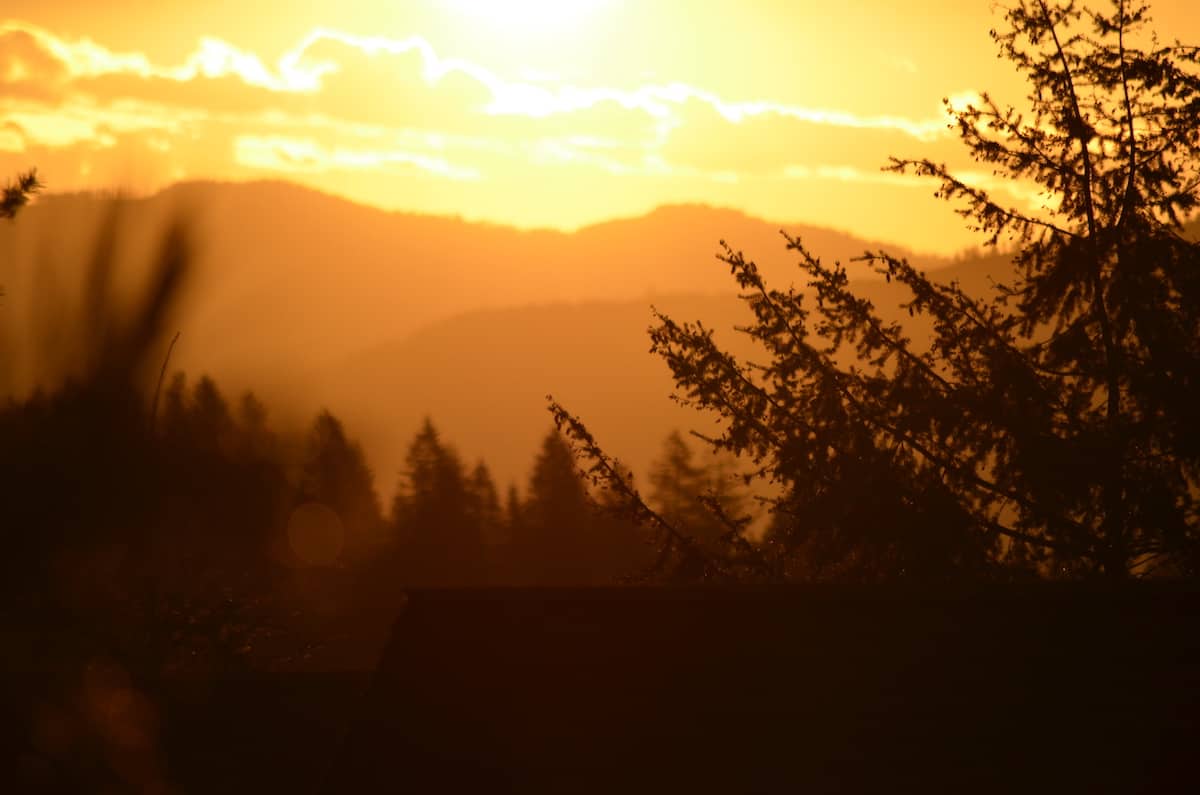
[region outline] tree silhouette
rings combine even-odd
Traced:
[[[968,294],[957,283],[941,284],[889,254],[868,252],[862,260],[908,293],[907,312],[932,320],[932,339],[920,346],[855,292],[843,265],[826,265],[790,237],[810,290],[769,288],[753,261],[722,243],[723,256],[755,317],[743,330],[766,350],[766,364],[745,364],[717,346],[710,329],[657,314],[651,348],[670,365],[682,401],[717,414],[725,424],[715,446],[753,458],[757,476],[781,487],[770,532],[773,575],[838,578],[1012,576],[1012,571],[1125,577],[1156,572],[1196,573],[1200,463],[1197,386],[1200,381],[1200,248],[1182,235],[1181,223],[1197,205],[1200,182],[1200,49],[1145,41],[1146,5],[1116,1],[1108,13],[1039,1],[1016,3],[1007,13],[1008,30],[993,33],[1002,54],[1029,81],[1026,110],[1001,106],[985,94],[979,103],[948,110],[971,155],[1004,178],[1041,191],[1036,208],[1011,206],[931,160],[892,160],[889,169],[932,179],[989,244],[1015,243],[1012,272],[987,297]],[[589,439],[585,429],[555,405],[575,438]]]
[[[652,488],[649,497],[660,514],[669,519],[691,525],[697,520],[693,518],[698,499],[704,488],[704,471],[693,463],[693,452],[677,430],[670,433],[664,441],[661,456],[653,462],[649,478]]]
[[[653,539],[640,524],[627,514],[622,496],[606,489],[601,489],[591,496],[596,508],[591,517],[595,547],[593,554],[597,571],[603,574],[603,582],[639,582],[652,579],[660,574],[655,565],[655,559]],[[632,487],[634,480],[633,473],[617,462],[617,468],[624,483]]]
[[[502,543],[505,532],[503,511],[500,504],[498,493],[489,469],[481,459],[471,471],[466,483],[470,510],[475,522],[479,527],[482,540],[489,546],[495,546]]]
[[[372,475],[360,445],[347,437],[341,422],[328,411],[322,411],[315,420],[309,434],[300,490],[301,500],[323,503],[337,514],[344,528],[347,555],[360,558],[381,543],[383,521],[378,497],[375,492]]]
[[[523,507],[518,488],[515,484],[510,484],[506,492],[503,520],[510,541],[519,533],[518,529],[523,519]]]
[[[511,491],[509,511],[513,521],[513,548],[516,576],[522,582],[543,585],[598,585],[611,584],[634,575],[648,564],[645,532],[623,516],[607,492],[594,496],[589,492],[588,481],[577,468],[571,445],[555,428],[544,437],[532,470],[526,500],[514,509]],[[620,478],[631,478],[622,468]]]
[[[20,174],[5,186],[0,196],[0,218],[13,219],[20,209],[26,205],[32,196],[41,190],[43,186],[37,176],[36,170],[32,170]]]
[[[652,463],[649,479],[652,488],[648,495],[651,505],[667,520],[679,526],[687,527],[696,540],[707,546],[717,546],[728,527],[709,505],[715,499],[725,517],[740,517],[745,513],[746,499],[735,490],[733,467],[727,456],[715,456],[708,466],[696,462],[693,451],[679,431],[674,430],[664,440],[661,456]]]
[[[586,487],[576,470],[571,452],[556,432],[552,431],[545,436],[531,472],[527,494],[521,510],[520,535],[514,538],[515,551],[523,578],[535,584],[583,584],[591,580],[590,564],[586,559],[587,536],[591,533],[591,517]]]
[[[478,503],[473,497],[461,460],[453,449],[443,444],[431,420],[427,418],[410,446],[405,462],[406,466],[393,505],[392,516],[398,543],[399,569],[404,580],[410,584],[431,585],[479,584],[483,577],[483,544]]]
[[[43,185],[37,178],[36,170],[32,169],[21,174],[6,185],[0,195],[0,219],[13,219],[21,208],[27,204],[32,196],[42,189]],[[0,285],[0,297],[4,296],[4,289]]]

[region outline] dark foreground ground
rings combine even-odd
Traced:
[[[7,684],[5,742],[16,747],[21,790],[120,791],[121,781],[142,780],[144,792],[791,792],[897,791],[1200,792],[1200,590],[1158,585],[1109,590],[1069,585],[939,592],[892,588],[451,590],[409,592],[376,672],[173,679],[132,694],[98,685],[100,716],[116,716],[110,736],[89,744],[71,738],[63,720],[15,676]],[[69,780],[67,770],[110,770],[95,780]],[[96,758],[91,768],[77,764],[88,753]]]

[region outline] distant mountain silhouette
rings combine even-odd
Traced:
[[[252,387],[299,420],[327,404],[363,439],[384,492],[391,491],[403,449],[424,413],[432,415],[468,458],[484,456],[502,481],[520,480],[549,421],[543,396],[550,391],[593,424],[602,441],[641,472],[671,426],[696,427],[697,417],[669,402],[670,380],[664,364],[647,354],[651,302],[680,320],[702,319],[724,332],[743,316],[728,269],[715,259],[720,238],[757,259],[771,283],[784,287],[797,276],[777,226],[739,212],[694,205],[663,207],[643,217],[610,221],[567,233],[549,230],[528,231],[449,218],[385,212],[284,182],[242,183],[183,183],[152,197],[126,202],[128,259],[136,261],[158,225],[178,208],[193,216],[198,247],[197,273],[176,323],[182,332],[172,367],[211,374],[232,388]],[[16,388],[27,385],[44,361],[20,352],[25,340],[54,336],[64,315],[55,284],[68,294],[112,201],[97,195],[52,195],[41,200],[15,223],[0,225],[0,283],[8,290],[0,316],[0,339]],[[829,263],[881,248],[980,286],[1004,261],[1003,256],[954,263],[828,229],[789,224],[784,227]],[[869,283],[881,306],[895,305],[895,289],[878,280]]]
[[[411,331],[427,323],[471,309],[563,300],[622,300],[662,292],[726,293],[729,285],[725,269],[713,260],[720,237],[761,257],[764,268],[787,262],[776,226],[734,211],[697,206],[667,207],[640,218],[608,222],[569,233],[547,230],[527,231],[448,218],[385,212],[283,182],[235,184],[183,183],[147,199],[130,202],[130,218],[143,232],[147,218],[158,222],[175,207],[192,208],[201,242],[198,281],[178,354],[182,363],[261,377],[265,361],[287,361],[298,355],[308,362],[324,360]],[[45,251],[61,261],[80,261],[109,202],[94,195],[46,196],[14,225],[0,229],[0,247],[11,301],[23,293],[21,269]],[[849,258],[870,244],[839,232],[797,225],[788,227],[828,257]]]
[[[312,371],[304,378],[326,404],[337,406],[349,425],[361,432],[370,460],[384,476],[380,487],[390,489],[407,443],[425,414],[433,415],[448,439],[459,441],[465,456],[484,456],[501,483],[513,480],[523,485],[533,452],[549,423],[545,398],[548,392],[582,417],[608,451],[630,465],[642,481],[652,460],[660,454],[663,438],[671,428],[712,432],[715,428],[705,416],[670,399],[673,384],[666,363],[648,353],[647,329],[653,320],[651,305],[678,321],[702,320],[724,347],[753,362],[757,348],[734,328],[750,321],[749,311],[729,285],[723,295],[666,295],[627,301],[590,301],[472,311],[431,324],[414,333],[367,349]],[[904,296],[895,284],[875,280],[861,283],[862,294],[875,302],[887,319],[903,320],[916,339],[928,331],[927,324],[911,320],[898,305]],[[989,272],[1003,261],[980,258],[945,267],[939,274],[978,292],[987,289]]]

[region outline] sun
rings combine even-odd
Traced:
[[[477,23],[488,26],[503,35],[513,35],[564,34],[583,25],[592,14],[612,0],[441,0],[443,6],[461,16]]]

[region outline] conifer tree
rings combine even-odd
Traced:
[[[635,582],[646,580],[648,574],[653,575],[655,553],[652,534],[625,512],[621,496],[606,489],[601,489],[592,497],[596,508],[591,518],[594,529],[595,556],[597,581],[604,584]],[[634,480],[633,473],[618,462],[616,466],[622,481],[632,487]]]
[[[677,526],[686,527],[696,540],[706,545],[717,545],[727,528],[709,506],[709,500],[717,500],[726,517],[740,516],[744,511],[744,501],[733,491],[729,461],[722,457],[714,457],[709,467],[697,462],[693,451],[679,431],[675,430],[666,437],[660,457],[652,463],[649,479],[652,488],[648,495],[651,504],[660,515]]]
[[[552,429],[544,438],[530,476],[527,498],[522,507],[521,535],[515,539],[519,564],[526,579],[535,584],[565,584],[578,585],[592,582],[596,578],[593,541],[594,523],[586,486],[576,469],[571,451],[557,432]]]
[[[489,546],[495,546],[501,544],[505,533],[503,513],[496,488],[489,469],[481,459],[473,469],[467,481],[468,504],[475,523],[478,527],[481,539]]]
[[[652,487],[649,496],[655,508],[666,518],[690,524],[698,506],[697,500],[703,489],[704,471],[693,463],[693,452],[677,429],[665,437],[660,457],[653,462],[649,478]]]
[[[411,584],[434,585],[454,585],[477,584],[483,580],[482,536],[478,516],[461,460],[455,450],[443,444],[431,420],[427,418],[409,448],[406,464],[393,506],[393,519],[399,547],[399,568],[404,579]]]
[[[523,503],[515,503],[515,490],[510,490],[510,516],[515,518],[513,525],[513,557],[518,581],[536,584],[575,585],[607,585],[640,577],[652,562],[648,533],[621,510],[621,497],[604,490],[593,496],[588,487],[589,478],[577,468],[571,444],[555,428],[544,439],[531,474],[527,498]],[[632,474],[620,464],[614,464],[622,483],[632,483]]]
[[[230,446],[233,432],[233,420],[227,402],[212,378],[208,376],[202,376],[196,383],[192,393],[191,415],[193,439],[194,444],[225,450]]]
[[[19,175],[5,186],[0,195],[0,219],[13,219],[21,208],[25,207],[32,196],[41,190],[43,186],[37,177],[36,170],[30,170]],[[1,285],[0,286],[0,297],[5,293]]]
[[[516,484],[510,484],[506,493],[504,512],[504,521],[507,529],[510,542],[519,533],[518,529],[522,521],[523,515],[523,506]]]
[[[29,201],[32,196],[41,190],[43,186],[37,176],[36,170],[21,173],[6,185],[0,195],[0,219],[12,219]]]
[[[1023,108],[1003,105],[989,97],[949,112],[970,155],[1005,180],[1041,191],[1038,206],[1014,205],[932,161],[892,159],[890,169],[931,179],[989,245],[1013,245],[1013,268],[988,296],[971,295],[881,251],[862,259],[907,292],[907,312],[932,320],[932,340],[921,346],[856,293],[842,264],[825,264],[792,237],[787,240],[809,285],[807,290],[769,288],[753,261],[723,243],[723,256],[755,318],[744,330],[764,349],[764,364],[744,363],[719,347],[702,323],[678,323],[661,313],[651,331],[652,349],[670,365],[681,400],[717,415],[724,424],[716,446],[754,459],[758,476],[784,491],[773,507],[773,576],[852,578],[1013,576],[1014,572],[1120,578],[1156,573],[1195,574],[1200,563],[1200,358],[1200,249],[1181,228],[1200,199],[1200,50],[1147,36],[1148,10],[1143,2],[1113,0],[1103,12],[1068,2],[1018,0],[1006,13],[1007,29],[992,32],[1002,55],[1026,78],[1030,91]],[[593,442],[581,425],[555,405],[574,439]]]
[[[301,500],[323,503],[338,515],[346,532],[346,550],[351,557],[363,555],[381,542],[382,517],[378,497],[374,489],[373,478],[360,445],[348,437],[341,422],[328,411],[322,411],[315,420],[309,433],[300,489]]]

